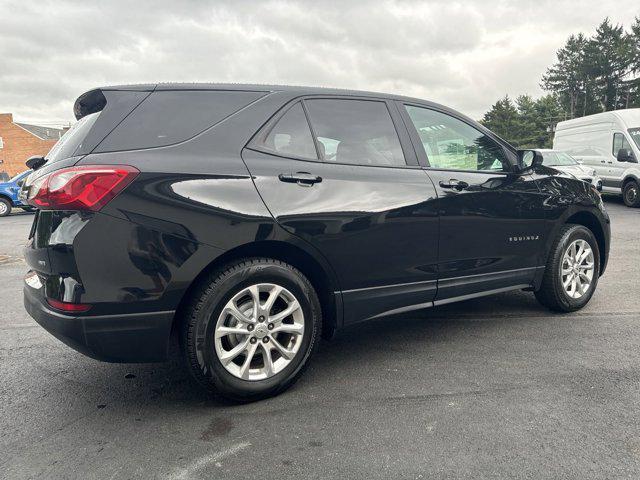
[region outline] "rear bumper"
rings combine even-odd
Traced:
[[[51,310],[45,302],[41,289],[37,289],[25,284],[24,289],[24,304],[27,311],[42,327],[62,342],[81,353],[97,360],[120,363],[157,362],[166,360],[174,311],[112,315],[88,316],[69,316]]]

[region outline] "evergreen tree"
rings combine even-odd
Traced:
[[[624,108],[625,86],[624,81],[631,71],[632,46],[630,44],[630,39],[625,33],[621,25],[612,25],[607,17],[597,28],[596,35],[589,40],[585,49],[585,60],[589,76],[594,79],[595,93],[601,111],[613,110],[617,108]]]
[[[502,99],[498,100],[482,118],[481,123],[499,136],[511,143],[513,143],[515,133],[518,123],[518,112],[508,95]]]
[[[555,124],[559,121],[609,110],[624,108],[640,107],[640,17],[636,17],[628,33],[621,25],[613,25],[607,17],[598,27],[590,39],[581,33],[570,36],[564,46],[557,51],[557,60],[542,77],[541,87],[550,94],[537,99],[524,94],[516,98],[515,106],[508,96],[496,102],[481,120],[483,124],[514,145],[521,148],[529,147],[538,148],[551,146]]]
[[[589,101],[585,98],[586,86],[588,82],[584,56],[588,39],[581,33],[569,37],[564,47],[557,51],[557,62],[548,69],[542,79],[542,88],[558,95],[570,118],[578,116],[580,100],[583,106]]]
[[[628,39],[630,50],[630,67],[631,73],[626,82],[628,95],[625,108],[629,108],[640,107],[640,17],[636,17],[630,33]]]

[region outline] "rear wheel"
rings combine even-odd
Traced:
[[[600,267],[600,258],[597,242],[592,232],[582,225],[565,225],[560,231],[552,247],[546,267],[541,287],[535,294],[537,299],[544,305],[552,310],[562,312],[569,312],[577,310],[583,307],[588,303],[594,292],[598,282]]]
[[[10,201],[4,198],[0,198],[0,217],[4,217],[9,215],[11,211],[11,205]]]
[[[635,208],[640,207],[640,188],[637,182],[632,180],[626,183],[623,188],[623,199],[626,206]]]
[[[303,274],[288,264],[273,259],[255,258],[241,261],[211,275],[196,293],[184,319],[182,337],[183,352],[188,366],[194,378],[208,390],[237,401],[251,401],[275,395],[286,389],[301,375],[317,345],[320,337],[321,317],[319,301],[313,287]]]

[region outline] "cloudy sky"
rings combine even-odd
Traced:
[[[17,120],[51,124],[72,121],[72,103],[79,94],[96,86],[127,83],[154,83],[160,81],[194,81],[272,83],[340,87],[400,93],[444,103],[477,118],[500,96],[526,93],[540,96],[539,79],[569,34],[582,31],[590,34],[605,16],[628,26],[640,12],[639,0],[530,1],[526,0],[496,1],[355,1],[345,0],[285,1],[248,1],[160,0],[153,2],[133,1],[60,1],[0,0],[0,112],[12,112]]]

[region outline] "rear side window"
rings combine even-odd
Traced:
[[[97,148],[96,152],[127,150],[166,146],[188,140],[212,126],[264,95],[264,92],[226,91],[195,91],[155,91],[145,100],[121,123],[117,126]]]
[[[389,166],[407,166],[397,133],[385,102],[379,101],[340,99],[311,99],[305,101],[311,124],[325,161],[346,164]]]
[[[82,144],[98,118],[101,112],[95,112],[82,118],[70,129],[62,136],[46,156],[47,162],[52,163],[71,157],[74,153],[82,148]]]
[[[306,159],[317,160],[317,155],[312,135],[302,105],[298,102],[288,109],[269,132],[261,146],[262,148],[280,155],[298,157]]]

